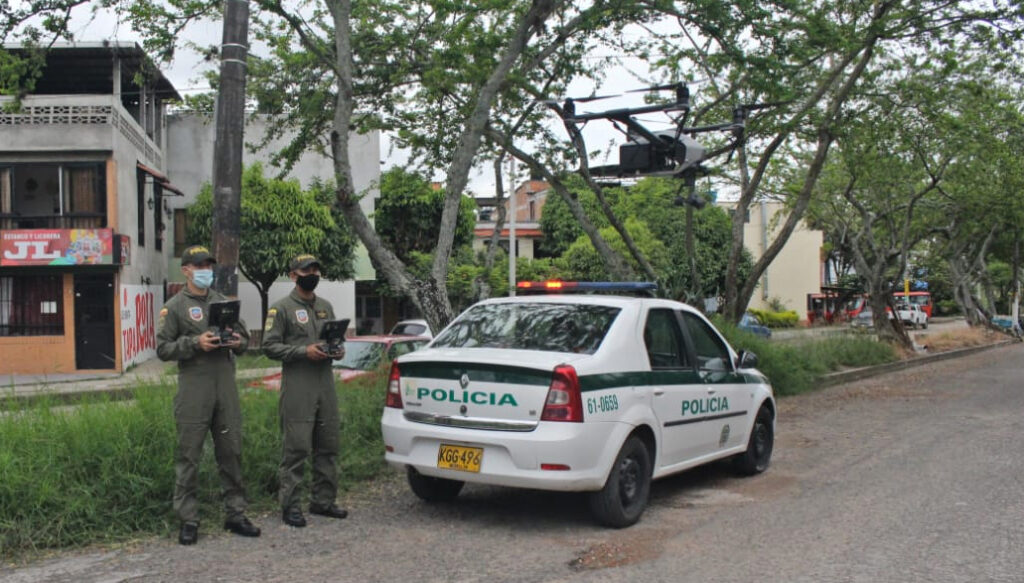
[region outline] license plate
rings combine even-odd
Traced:
[[[441,444],[439,448],[437,468],[448,469],[478,473],[480,470],[483,452],[483,448]]]

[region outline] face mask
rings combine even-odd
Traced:
[[[296,282],[298,286],[306,292],[310,292],[314,291],[318,284],[321,276],[314,274],[302,275],[298,276]]]
[[[193,284],[200,289],[207,289],[213,284],[214,276],[212,269],[198,269],[193,271]]]

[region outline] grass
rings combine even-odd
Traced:
[[[12,558],[32,551],[122,540],[143,535],[176,533],[177,521],[171,507],[174,479],[173,460],[175,445],[172,399],[176,388],[173,383],[138,387],[134,401],[114,401],[97,398],[70,408],[54,402],[38,402],[5,413],[0,422],[0,518],[0,557]],[[383,401],[384,382],[379,376],[338,385],[339,407],[342,413],[341,454],[339,461],[340,488],[347,489],[378,474],[384,466],[379,420]],[[240,389],[243,414],[243,473],[251,510],[276,509],[277,467],[281,456],[277,412],[278,393],[256,389]],[[206,441],[200,472],[201,515],[207,524],[222,521],[219,484],[210,439]]]
[[[755,353],[759,360],[757,368],[767,375],[777,395],[793,395],[803,393],[816,388],[816,380],[822,375],[849,367],[860,367],[881,364],[897,360],[900,356],[893,346],[870,337],[845,335],[811,340],[797,344],[781,343],[765,339],[739,329],[717,318],[715,324],[736,350],[747,350]]]

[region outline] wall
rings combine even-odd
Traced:
[[[64,336],[40,336],[0,337],[0,352],[3,356],[0,360],[0,375],[23,374],[59,374],[76,372],[75,363],[75,352],[73,275],[66,272],[63,276],[63,293]]]
[[[120,341],[121,371],[156,356],[156,315],[162,304],[163,292],[163,285],[121,285],[118,298],[120,317]]]

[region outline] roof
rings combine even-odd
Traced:
[[[122,61],[121,86],[125,92],[131,92],[136,72],[144,70],[151,74],[151,84],[158,96],[165,100],[180,100],[181,96],[173,85],[139,45],[133,42],[99,41],[95,42],[58,42],[46,49],[47,69],[60,71],[60,75],[47,75],[45,68],[42,78],[38,80],[34,94],[64,94],[113,93],[111,75],[114,57]],[[15,53],[22,53],[28,51],[30,46],[23,43],[3,43],[3,49]],[[74,87],[75,91],[69,91],[68,87]]]

